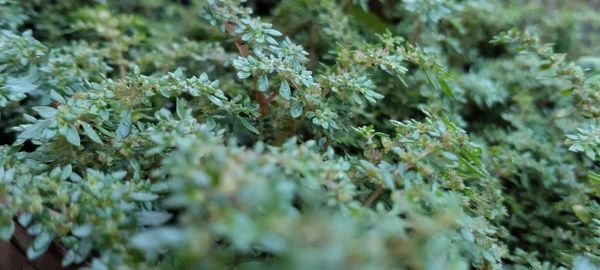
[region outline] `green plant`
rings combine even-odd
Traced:
[[[61,263],[88,269],[215,269],[227,268],[352,269],[593,269],[600,263],[600,134],[599,49],[593,46],[600,17],[591,11],[586,0],[543,5],[536,1],[362,1],[306,0],[273,2],[224,0],[194,1],[59,1],[55,2],[0,0],[0,125],[3,143],[0,149],[0,240],[10,240],[19,225],[34,240],[26,252],[30,260],[42,256],[53,242],[66,250]],[[265,16],[255,16],[253,7]]]

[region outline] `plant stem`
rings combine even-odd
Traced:
[[[265,97],[264,93],[257,90],[257,80],[258,79],[254,78],[253,85],[253,92],[255,100],[259,103],[259,111],[262,118],[268,113],[268,107],[270,100]],[[246,58],[250,55],[250,51],[248,47],[244,41],[239,37],[235,37],[235,44],[241,56]],[[226,32],[231,35],[233,35],[234,25],[236,24],[230,21],[226,21],[225,26]]]

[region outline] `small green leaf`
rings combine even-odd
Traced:
[[[36,258],[44,253],[48,248],[52,241],[52,237],[49,233],[45,232],[43,232],[38,235],[35,238],[30,246],[27,251],[28,258],[31,260]]]
[[[445,79],[441,77],[438,77],[438,80],[440,84],[442,92],[446,95],[452,99],[455,99],[455,97],[454,93],[447,83]]]
[[[592,149],[585,149],[585,154],[589,159],[594,160],[595,160],[596,156],[596,154],[594,150]]]
[[[121,119],[116,131],[117,139],[120,140],[127,138],[131,131],[132,126],[131,121],[131,111],[127,111],[122,113]]]
[[[70,125],[68,125],[66,129],[66,133],[64,134],[63,134],[69,143],[73,145],[78,146],[80,145],[80,137],[77,130],[74,126]]]
[[[576,152],[581,152],[585,151],[585,148],[581,145],[576,143],[576,144],[571,145],[568,149],[569,151]]]
[[[551,68],[553,64],[553,62],[547,61],[543,63],[538,67],[542,70],[547,70]]]
[[[72,264],[74,261],[76,256],[74,251],[72,250],[68,250],[65,254],[63,258],[61,263],[62,267],[65,267]]]
[[[260,76],[258,80],[258,90],[262,92],[266,92],[267,91],[269,86],[269,82],[268,77],[264,74]]]
[[[37,224],[34,224],[27,229],[27,233],[31,235],[37,235],[42,232],[43,227],[42,226],[40,223],[35,223]]]
[[[41,116],[46,119],[53,118],[56,116],[57,112],[57,111],[55,108],[47,106],[37,106],[32,108]]]
[[[588,174],[588,181],[593,185],[600,185],[600,174],[596,173],[592,171],[589,171]]]
[[[433,86],[437,91],[438,89],[437,85],[433,82],[433,81],[427,70],[424,69],[422,70],[427,80],[431,86]]]
[[[87,137],[91,139],[93,141],[99,144],[103,144],[103,143],[99,136],[93,128],[88,124],[84,122],[81,122],[81,125]]]
[[[257,129],[244,118],[240,117],[240,121],[244,127],[253,133],[258,134],[256,135],[260,134],[259,130]]]
[[[573,260],[573,270],[598,270],[598,267],[591,261],[586,257],[579,255],[580,256],[576,256]]]
[[[67,164],[62,170],[60,177],[60,178],[61,181],[65,181],[71,175],[72,171],[72,166],[71,164]]]
[[[209,95],[208,98],[211,102],[219,107],[222,107],[224,105],[223,101],[215,96],[211,95]]]
[[[80,225],[73,228],[71,232],[72,232],[73,235],[81,238],[86,237],[90,235],[93,229],[93,226],[90,224],[83,224],[85,225]]]
[[[303,107],[302,103],[298,102],[295,102],[290,109],[290,113],[293,118],[297,118],[301,116],[302,115]]]
[[[496,262],[496,260],[492,253],[488,252],[490,251],[484,250],[482,253],[483,256],[487,261],[492,262]]]
[[[45,129],[50,125],[51,121],[52,120],[46,119],[48,120],[40,120],[35,123],[35,124],[31,125],[18,135],[19,138],[22,139],[26,140],[31,139],[36,137]]]
[[[279,92],[280,95],[283,99],[288,100],[291,98],[291,92],[289,84],[286,80],[283,80],[280,85]]]
[[[24,227],[27,227],[30,223],[32,221],[33,215],[29,213],[24,213],[20,215],[19,215],[17,220],[20,225]]]
[[[76,257],[74,262],[76,263],[80,263],[84,261],[93,249],[93,245],[92,241],[87,238],[83,238],[79,243],[78,247],[77,245]]]
[[[51,90],[50,93],[50,98],[56,102],[63,104],[66,103],[66,100],[59,94],[54,90]]]
[[[184,119],[186,111],[186,101],[183,99],[179,99],[179,97],[176,101],[176,113],[177,115],[180,119]]]
[[[32,244],[27,249],[27,256],[29,260],[33,260],[37,258],[45,253],[47,249],[47,247],[44,249],[34,249]]]
[[[130,196],[133,200],[140,201],[151,201],[155,200],[160,196],[150,193],[136,192],[132,192]]]
[[[12,236],[14,232],[15,228],[15,226],[11,219],[7,220],[7,223],[0,226],[0,240],[4,241],[8,241]]]
[[[156,254],[157,253],[164,248],[167,247],[176,245],[185,240],[185,236],[181,230],[179,229],[167,227],[162,227],[160,228],[156,228],[140,232],[135,235],[131,238],[130,242],[133,247],[145,252],[152,254]]]
[[[572,209],[574,213],[577,217],[580,220],[585,223],[589,223],[592,219],[591,213],[587,209],[585,206],[579,205],[574,205],[573,204]]]
[[[6,80],[5,87],[13,92],[18,93],[27,93],[32,92],[32,91],[37,89],[38,87],[35,83],[35,76],[33,75],[30,75],[26,76],[17,78],[15,77],[10,77]]]
[[[245,79],[251,76],[251,73],[242,71],[238,71],[237,74],[237,76],[241,79]]]
[[[460,230],[461,233],[464,238],[465,239],[470,242],[475,242],[475,239],[473,234],[470,229],[466,228],[464,228]]]
[[[362,100],[361,98],[358,94],[354,93],[352,93],[351,97],[354,101],[355,102],[360,105],[364,102]]]
[[[111,173],[111,177],[115,180],[119,181],[124,179],[127,174],[127,171],[121,170],[117,171],[115,171]]]
[[[172,218],[173,215],[171,213],[158,211],[143,211],[136,214],[138,222],[143,226],[156,226],[161,225],[168,221]]]

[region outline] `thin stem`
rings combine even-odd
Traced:
[[[371,207],[371,206],[383,192],[383,190],[381,186],[377,186],[376,190],[372,193],[371,194],[363,204],[363,206],[367,208]]]
[[[253,91],[255,99],[258,102],[259,106],[259,111],[261,115],[261,117],[266,115],[268,112],[268,106],[269,102],[266,98],[263,92],[258,91],[257,88],[257,81],[256,76],[253,81]]]
[[[254,78],[253,83],[253,92],[255,100],[259,103],[259,111],[262,118],[268,113],[268,106],[270,102],[263,93],[257,90],[257,80],[258,79]],[[246,43],[239,37],[235,37],[235,44],[239,52],[242,57],[247,57],[250,55],[250,51]],[[231,35],[233,34],[235,23],[226,20],[225,25],[226,32]]]

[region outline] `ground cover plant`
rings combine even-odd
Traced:
[[[63,251],[57,261],[64,267],[91,269],[595,269],[600,263],[600,63],[600,18],[594,1],[448,0],[256,0],[180,0],[115,1],[111,0],[0,0],[0,239],[6,243],[22,232],[31,239],[24,252],[30,261],[44,255],[52,245]]]

